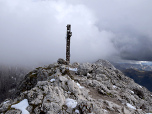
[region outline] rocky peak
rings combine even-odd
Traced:
[[[0,108],[0,113],[3,114],[14,114],[12,113],[19,114],[58,114],[144,114],[152,112],[152,93],[148,91],[145,87],[140,86],[131,79],[125,76],[122,72],[118,70],[109,62],[105,60],[99,60],[93,64],[89,63],[84,63],[80,64],[76,62],[69,66],[63,59],[59,59],[56,63],[43,67],[36,68],[36,69],[28,73],[25,77],[20,83],[17,88],[12,99],[7,99],[1,103]]]
[[[116,69],[109,61],[101,59],[100,59],[94,63],[100,65],[101,65],[107,68],[111,69],[116,70]]]

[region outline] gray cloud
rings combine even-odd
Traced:
[[[121,48],[119,48],[120,50],[120,55],[122,59],[130,60],[143,61],[152,61],[152,49],[151,47],[152,43],[151,39],[146,37],[147,36],[139,36],[137,40],[137,38],[133,38],[129,40],[131,41],[127,43],[127,41],[123,46],[119,44],[117,44],[115,45],[120,45]]]
[[[91,61],[95,60],[99,58],[108,56],[116,51],[115,50],[110,40],[113,34],[111,32],[103,31],[99,31],[97,27],[93,24],[97,21],[95,17],[91,11],[84,5],[73,5],[66,2],[54,1],[35,1],[35,2],[28,0],[29,1],[22,0],[24,1],[14,0],[13,2],[9,1],[2,0],[0,4],[3,4],[0,10],[1,17],[0,20],[0,32],[1,30],[0,37],[1,39],[0,44],[0,48],[1,56],[0,61],[1,63],[24,64],[47,63],[51,63],[55,61],[60,57],[65,58],[65,46],[66,42],[65,38],[66,34],[66,24],[70,23],[72,25],[72,29],[73,35],[71,41],[71,59],[74,63],[74,61],[84,62]],[[108,45],[108,50],[110,51],[105,51],[105,46]]]
[[[114,36],[111,41],[112,41],[115,47],[115,48],[118,52],[116,56],[121,59],[131,60],[146,61],[152,61],[152,47],[151,49],[152,41],[152,33],[150,32],[152,29],[152,25],[151,21],[152,17],[151,11],[152,9],[150,5],[151,3],[152,5],[152,1],[148,0],[145,1],[141,0],[135,0],[133,1],[129,0],[127,1],[123,0],[113,1],[99,0],[96,2],[86,2],[89,8],[93,10],[95,13],[98,20],[96,24],[100,31],[104,30],[109,31],[111,31],[114,35]]]
[[[10,1],[8,0],[1,0],[0,3],[0,52],[1,52],[0,63],[19,64],[33,65],[36,64],[48,64],[54,62],[59,58],[65,58],[65,47],[66,25],[71,23],[72,27],[73,36],[71,38],[71,61],[85,62],[89,62],[94,61],[100,58],[107,59],[112,59],[116,58],[140,60],[151,60],[152,57],[150,48],[152,39],[152,28],[151,23],[152,15],[150,11],[152,10],[150,0],[137,0],[133,1],[129,0],[126,2],[125,0],[117,1],[97,0],[96,2],[92,1],[84,0],[73,1],[69,0],[65,0],[61,1],[57,0],[21,0],[23,1],[17,0]]]

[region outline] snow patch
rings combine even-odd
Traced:
[[[77,101],[69,98],[67,98],[66,101],[66,105],[70,108],[75,108],[77,105]]]
[[[78,113],[79,113],[79,110],[76,109],[75,112]]]
[[[113,85],[113,88],[117,88],[117,86]]]
[[[49,80],[52,82],[53,82],[56,80],[54,79]]]
[[[104,109],[104,112],[108,112],[108,111]]]
[[[77,68],[70,68],[69,66],[69,70],[73,71],[77,71]]]
[[[28,101],[29,100],[25,99],[23,100],[19,103],[11,106],[11,108],[13,108],[18,109],[22,111],[22,114],[31,114],[25,109],[29,106]]]
[[[129,91],[133,94],[134,94],[134,91]]]
[[[85,88],[82,86],[81,86],[78,82],[77,84],[81,90],[81,88]]]
[[[129,103],[125,104],[130,108],[137,110],[136,109],[136,108],[130,104]]]
[[[9,102],[9,99],[8,101],[6,101],[2,104],[7,104],[5,103]]]
[[[141,88],[143,87],[139,85],[140,89]]]
[[[68,91],[65,91],[65,92],[70,94],[72,92]]]

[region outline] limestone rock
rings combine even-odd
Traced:
[[[78,74],[83,75],[85,75],[86,77],[87,73],[93,72],[92,71],[93,69],[90,63],[83,63],[79,65],[78,68]]]
[[[9,110],[4,114],[21,114],[21,111],[19,110]]]
[[[127,77],[120,71],[114,68],[112,64],[105,60],[99,60],[93,64],[89,63],[84,63],[80,64],[78,63],[74,63],[71,65],[67,65],[63,59],[59,59],[58,63],[54,63],[49,65],[45,67],[41,67],[37,68],[26,75],[23,81],[17,86],[14,99],[10,99],[5,101],[0,104],[0,113],[13,114],[21,114],[20,110],[9,108],[13,105],[16,104],[22,100],[26,98],[28,101],[29,106],[25,109],[31,114],[125,114],[144,114],[152,112],[152,93],[147,90],[146,88],[139,85],[135,83],[132,79]],[[78,69],[77,73],[69,70],[70,67],[74,67]],[[67,106],[66,100],[68,99],[72,99]],[[73,101],[75,101],[75,105],[73,108]]]
[[[99,60],[95,62],[97,64],[105,67],[110,69],[115,70],[116,69],[109,61],[101,59],[99,59]]]
[[[77,68],[80,64],[78,62],[74,62],[72,65],[72,67],[73,67]]]
[[[59,58],[57,62],[59,64],[69,65],[68,64],[68,62],[61,58]]]

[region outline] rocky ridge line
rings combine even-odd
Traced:
[[[24,79],[18,86],[16,89],[14,99],[8,99],[0,104],[0,114],[19,114],[23,113],[21,110],[13,108],[12,106],[21,102],[22,100],[27,99],[29,105],[27,106],[26,110],[31,114],[144,114],[152,112],[152,93],[148,91],[145,87],[140,86],[131,79],[125,76],[122,72],[118,70],[109,62],[101,59],[94,63],[93,64],[89,63],[84,63],[80,64],[76,62],[71,65],[67,65],[66,61],[59,59],[57,63],[51,64],[47,66],[37,68],[26,75]]]

